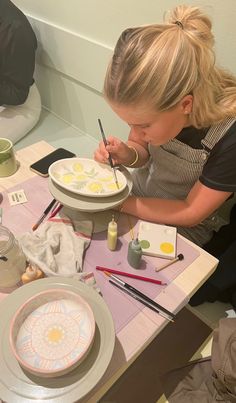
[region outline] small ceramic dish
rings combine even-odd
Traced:
[[[80,158],[74,158],[62,159],[53,163],[49,168],[49,175],[54,182],[61,187],[74,193],[85,196],[94,197],[108,197],[120,193],[125,189],[127,182],[125,175],[117,169],[116,174],[118,182],[118,189],[114,179],[113,171],[109,165],[99,163],[92,159]]]
[[[21,366],[28,371],[36,375],[44,377],[54,377],[64,375],[73,369],[83,361],[91,348],[93,342],[95,331],[95,320],[92,310],[87,302],[77,294],[73,292],[58,288],[59,289],[50,289],[39,293],[27,300],[24,304],[19,307],[11,321],[10,328],[10,343],[13,353]]]

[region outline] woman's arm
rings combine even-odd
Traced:
[[[170,200],[166,199],[141,197],[130,196],[122,205],[122,211],[140,218],[144,220],[170,225],[190,227],[197,225],[217,209],[231,195],[231,192],[225,192],[212,189],[205,186],[198,181],[191,190],[185,200]]]

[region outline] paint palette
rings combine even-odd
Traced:
[[[174,259],[176,256],[176,250],[177,230],[175,227],[157,224],[141,221],[139,227],[139,241],[140,239],[143,254],[165,258],[170,259]]]
[[[49,175],[54,182],[62,188],[74,193],[85,196],[94,197],[105,197],[112,196],[121,192],[125,189],[127,182],[125,175],[116,168],[116,172],[118,183],[118,187],[114,180],[113,171],[109,165],[99,163],[92,159],[80,158],[71,158],[59,160],[53,163],[49,168]]]

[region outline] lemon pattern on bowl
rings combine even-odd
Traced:
[[[89,195],[103,196],[115,194],[124,189],[126,185],[126,177],[119,171],[117,171],[119,189],[117,189],[113,174],[109,166],[102,164],[100,164],[95,161],[87,159],[80,159],[80,161],[70,161],[71,159],[66,160],[68,161],[58,161],[58,165],[56,165],[52,172],[54,178],[68,189],[76,192],[80,194]]]
[[[82,172],[84,169],[82,164],[78,162],[77,162],[73,164],[73,168],[74,172]]]
[[[63,177],[61,178],[63,183],[68,184],[69,184],[73,181],[74,177],[74,174],[72,173],[67,173],[61,176]]]
[[[93,193],[101,193],[103,191],[103,187],[101,183],[97,182],[93,182],[89,184],[88,185],[88,189]]]

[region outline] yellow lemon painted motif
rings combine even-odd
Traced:
[[[89,184],[88,187],[89,190],[94,193],[99,193],[101,192],[103,188],[101,183],[97,182],[93,182]]]
[[[73,170],[76,172],[82,172],[84,169],[82,164],[80,163],[74,163],[73,166]]]
[[[108,183],[107,188],[111,191],[117,190],[117,186],[115,182],[109,184]],[[118,182],[119,189],[121,187],[120,183]]]
[[[172,243],[166,242],[164,242],[160,244],[160,250],[165,253],[167,254],[171,254],[174,250],[174,245]]]
[[[101,180],[99,181],[105,182],[109,182],[113,180],[113,176],[112,175],[110,176],[98,178]]]
[[[62,175],[62,182],[66,184],[70,184],[73,180],[74,178],[74,174],[70,173]]]

